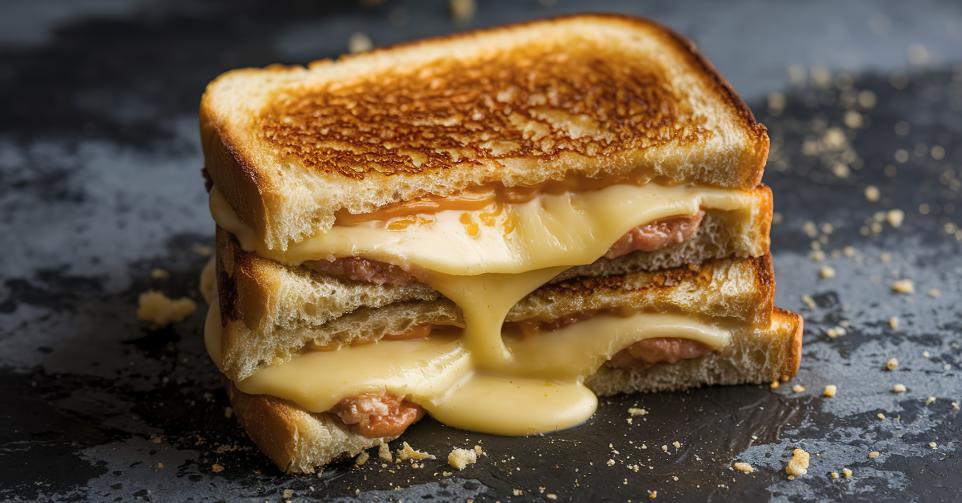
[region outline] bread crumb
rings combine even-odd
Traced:
[[[932,441],[934,442],[929,442],[929,444],[928,444],[931,449],[937,449],[938,446],[937,446],[936,442]]]
[[[880,456],[880,452],[878,451],[870,451],[868,454],[868,458],[871,459],[875,459],[879,457]]]
[[[291,489],[285,489],[282,493],[283,498],[286,499],[291,499],[294,495],[294,491]]]
[[[742,462],[736,462],[733,466],[735,470],[740,472],[744,474],[750,474],[754,472],[754,468],[748,463]]]
[[[938,298],[942,295],[941,294],[940,290],[936,288],[932,288],[927,292],[930,298]]]
[[[412,460],[415,461],[419,461],[427,459],[436,459],[435,456],[426,452],[417,450],[411,447],[408,442],[405,441],[397,452],[398,459],[402,461]]]
[[[864,193],[865,198],[870,202],[877,202],[880,197],[880,192],[878,188],[874,185],[870,185],[865,188]]]
[[[807,221],[803,223],[802,231],[810,238],[815,238],[818,233],[817,228],[814,222],[811,221]]]
[[[163,269],[159,268],[155,268],[151,270],[150,275],[153,279],[163,280],[167,280],[170,276],[169,272]]]
[[[880,420],[885,420],[886,418],[886,417],[883,413],[879,412],[881,413],[877,413],[876,417]]]
[[[218,463],[215,463],[211,465],[211,471],[214,473],[219,473],[224,471],[224,466]]]
[[[802,295],[801,298],[802,302],[810,309],[813,310],[817,308],[817,305],[812,297],[808,295]]]
[[[518,488],[514,488],[513,490],[512,488],[512,495],[517,497],[518,496],[522,496],[524,493],[522,489]]]
[[[661,448],[663,451],[664,452],[668,452],[668,446],[664,444],[661,447]]]
[[[792,391],[796,393],[800,393],[804,392],[806,388],[802,385],[800,384],[796,384],[792,386]]]
[[[896,281],[891,284],[891,290],[896,293],[905,294],[910,294],[914,293],[914,287],[913,282],[909,279],[901,279]]]
[[[840,477],[839,473],[835,471],[830,472],[831,479],[839,479]]]
[[[893,227],[897,228],[900,227],[904,220],[904,212],[899,209],[892,209],[887,212],[886,217],[887,222]]]
[[[951,403],[951,408],[956,411],[959,411],[960,409],[960,405],[958,402],[954,401],[952,402]]]
[[[892,357],[893,358],[888,359],[885,364],[885,369],[889,371],[894,371],[892,370],[898,369],[897,368],[899,364],[898,360],[896,358]]]
[[[362,32],[355,32],[350,35],[348,42],[348,49],[351,54],[369,51],[373,48],[373,42],[369,36]]]
[[[837,162],[833,164],[831,169],[834,175],[839,178],[847,178],[850,173],[850,169],[847,164]]]
[[[841,327],[837,326],[835,327],[831,327],[825,330],[826,335],[831,338],[836,338],[842,336],[846,334],[846,330]]]
[[[368,452],[366,451],[362,451],[355,459],[355,465],[359,467],[362,466],[369,460],[370,456]]]
[[[843,468],[842,471],[842,475],[846,478],[852,478],[853,474],[852,470],[848,468]]]
[[[383,461],[389,462],[393,461],[393,456],[387,443],[382,442],[378,446],[378,457]]]
[[[544,496],[548,499],[551,500],[557,500],[558,498],[558,496],[556,494],[552,493],[548,493]]]
[[[785,470],[790,477],[797,477],[805,475],[809,466],[810,454],[801,448],[795,448],[792,453],[792,456],[786,465]]]
[[[930,358],[930,354],[927,350],[922,352],[922,356],[925,358]]]
[[[780,385],[780,382],[776,379],[774,379],[770,384],[770,388],[774,390],[774,389],[778,389]]]
[[[821,279],[830,279],[836,277],[836,271],[831,267],[826,265],[822,265],[819,270],[819,274]]]
[[[658,490],[648,490],[648,497],[651,501],[652,500],[656,499],[658,494],[657,491]]]
[[[844,246],[842,249],[842,254],[847,257],[852,257],[855,255],[855,251],[854,247],[850,246]]]
[[[183,320],[195,311],[197,306],[193,300],[186,298],[172,299],[157,291],[151,290],[140,294],[138,301],[137,318],[149,322],[155,326],[162,327]]]
[[[898,329],[899,325],[899,318],[895,316],[893,316],[889,318],[888,323],[891,329],[894,330]]]
[[[614,459],[609,458],[606,463],[606,465],[610,467],[615,465],[616,463]]]
[[[160,470],[165,468],[165,466],[163,462],[157,462],[155,466],[156,469]]]
[[[474,450],[455,448],[449,453],[447,460],[448,464],[455,469],[462,470],[468,466],[477,462],[477,452]]]
[[[898,394],[904,393],[908,390],[907,389],[905,385],[900,383],[895,383],[892,388],[892,392]]]
[[[835,397],[837,392],[837,386],[833,384],[828,384],[830,385],[826,385],[823,391],[823,396],[828,397]]]
[[[675,440],[672,444],[675,449],[680,449],[682,445],[679,441]]]
[[[449,0],[449,9],[451,16],[456,23],[468,23],[474,18],[477,7],[474,0]]]
[[[633,417],[640,416],[644,416],[648,414],[647,410],[643,408],[632,407],[627,410],[628,414]]]

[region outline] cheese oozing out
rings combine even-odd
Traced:
[[[361,257],[417,270],[421,279],[458,305],[464,315],[465,329],[457,341],[409,342],[427,352],[447,355],[418,360],[419,352],[409,355],[431,369],[440,368],[431,385],[393,384],[375,379],[370,381],[412,397],[440,421],[469,429],[508,434],[528,434],[571,426],[589,417],[595,406],[595,398],[580,381],[613,354],[610,343],[622,348],[648,337],[690,337],[716,349],[728,341],[720,331],[702,341],[697,334],[708,334],[712,327],[675,316],[667,326],[662,315],[639,315],[627,318],[598,317],[551,333],[551,343],[513,344],[502,333],[503,320],[513,305],[569,267],[589,264],[603,256],[618,239],[635,227],[666,218],[692,215],[701,210],[741,211],[754,205],[752,193],[739,190],[650,184],[639,185],[619,184],[593,190],[539,195],[524,203],[494,203],[473,211],[444,210],[429,214],[340,225],[291,245],[285,250],[269,249],[235,213],[215,186],[211,192],[210,209],[218,225],[236,236],[244,249],[288,265],[334,257]],[[297,384],[307,381],[331,382],[339,361],[349,362],[348,352],[387,352],[386,343],[295,357],[297,361],[325,361],[324,365],[292,364],[265,368],[239,385],[240,390],[286,397],[313,411],[334,403],[316,388]],[[471,421],[457,410],[480,409],[498,399],[522,406],[543,396],[545,407],[532,407],[532,412],[501,419],[486,416],[483,421]],[[568,351],[581,362],[550,378],[540,370],[544,352],[558,355]],[[304,376],[293,369],[307,367],[323,373],[324,379],[271,380],[264,376],[288,371]],[[604,341],[604,348],[584,348],[573,342],[557,345],[566,333],[588,340]],[[407,376],[400,361],[384,366],[386,375]],[[346,379],[338,398],[354,393]],[[404,360],[396,354],[384,353],[392,360]],[[442,396],[434,390],[457,389]],[[268,380],[276,385],[253,385]],[[633,329],[619,329],[625,322]]]
[[[671,314],[638,313],[628,316],[600,315],[557,330],[524,337],[505,335],[505,344],[512,357],[509,361],[495,360],[486,362],[467,348],[467,341],[454,332],[437,332],[424,339],[384,341],[345,347],[332,351],[311,351],[298,354],[283,364],[260,368],[252,376],[234,384],[244,393],[276,396],[293,402],[310,411],[323,412],[330,410],[343,398],[370,393],[387,392],[422,406],[440,422],[457,428],[502,435],[527,435],[564,429],[582,423],[593,414],[598,400],[582,382],[621,349],[640,340],[662,337],[679,337],[697,341],[714,349],[723,348],[730,343],[731,330],[690,317]],[[211,358],[218,363],[220,358],[220,312],[215,306],[209,310],[205,330],[206,345]]]

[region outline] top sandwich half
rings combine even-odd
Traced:
[[[603,15],[583,15],[516,25],[414,43],[300,67],[231,70],[210,84],[202,98],[200,117],[206,169],[219,195],[249,235],[267,250],[281,251],[339,225],[447,208],[475,207],[478,201],[526,201],[535,195],[595,191],[613,186],[696,187],[723,192],[750,192],[760,181],[769,146],[768,134],[720,75],[683,38],[655,24],[638,19]],[[706,196],[690,199],[696,211]],[[671,216],[664,210],[651,215]]]

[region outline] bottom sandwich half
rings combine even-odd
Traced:
[[[235,414],[258,447],[283,471],[302,474],[394,439],[426,414],[450,426],[494,434],[521,435],[559,430],[580,424],[596,410],[596,396],[787,380],[797,372],[801,349],[802,319],[797,315],[771,306],[775,288],[770,256],[713,260],[701,264],[658,271],[561,278],[531,293],[510,312],[501,334],[512,358],[498,364],[482,364],[460,337],[462,321],[455,305],[420,287],[393,288],[341,280],[301,268],[282,266],[219,243],[216,271],[207,270],[203,288],[212,302],[204,334],[208,350],[223,375]],[[264,288],[300,298],[300,305],[280,295],[283,306],[265,306]],[[298,322],[279,323],[273,312],[297,307]]]

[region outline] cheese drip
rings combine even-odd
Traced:
[[[685,316],[662,314],[638,313],[627,317],[600,315],[557,330],[526,337],[505,335],[507,350],[514,356],[507,362],[496,358],[484,365],[485,357],[471,352],[465,340],[454,334],[441,333],[419,340],[384,341],[341,348],[336,351],[320,351],[298,354],[286,363],[258,369],[251,377],[234,384],[247,394],[266,394],[291,401],[312,412],[327,412],[341,399],[366,393],[388,392],[418,404],[443,424],[473,431],[504,435],[523,435],[555,431],[580,424],[592,415],[597,405],[595,395],[583,385],[583,380],[621,349],[641,340],[660,337],[679,337],[697,341],[716,350],[730,344],[731,331]],[[205,331],[206,346],[213,361],[220,362],[220,321],[218,308],[214,306],[209,310]]]
[[[700,209],[735,210],[750,208],[755,200],[751,192],[688,186],[666,186],[651,183],[643,185],[618,184],[595,190],[541,195],[525,203],[515,204],[493,203],[485,208],[472,211],[445,210],[422,217],[363,222],[352,225],[337,225],[327,231],[290,245],[287,250],[269,249],[236,215],[216,187],[211,192],[210,209],[218,224],[236,236],[244,249],[283,263],[294,264],[331,257],[360,257],[418,270],[429,285],[456,303],[464,314],[465,326],[464,339],[480,365],[503,364],[511,360],[511,354],[504,346],[500,330],[509,308],[568,267],[590,264],[601,257],[620,238],[635,227],[662,219],[696,214]]]

